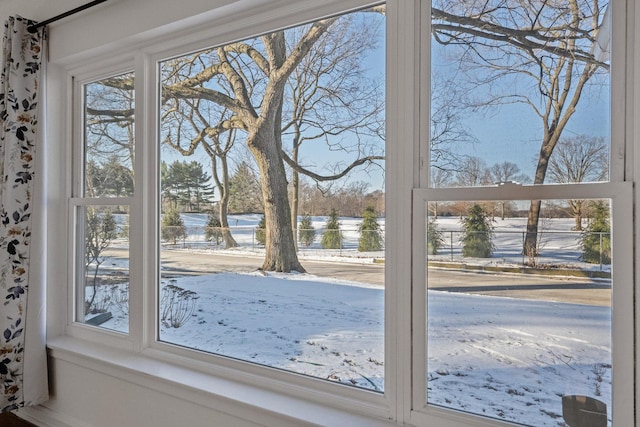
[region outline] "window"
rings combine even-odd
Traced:
[[[129,219],[131,203],[134,192],[134,109],[133,72],[129,72],[80,84],[83,129],[79,139],[83,144],[77,148],[82,166],[71,203],[71,207],[75,216],[76,244],[75,264],[76,284],[76,321],[122,332],[128,332],[129,292]]]
[[[76,84],[82,98],[83,123],[81,155],[82,181],[72,202],[76,209],[76,260],[86,253],[86,263],[78,263],[76,320],[91,326],[125,333],[129,332],[129,289],[136,275],[129,275],[129,229],[142,209],[157,217],[157,228],[144,233],[131,230],[159,253],[155,272],[142,280],[155,283],[155,335],[159,342],[275,368],[382,393],[384,389],[384,261],[385,255],[384,142],[384,6],[343,14],[253,38],[156,60],[160,90],[158,102],[159,139],[140,148],[134,146],[134,73],[119,74]],[[141,149],[145,158],[158,159],[156,165],[135,170],[134,149]],[[134,182],[159,182],[157,196],[146,195]]]
[[[359,11],[160,61],[160,175],[160,297],[158,336],[160,341],[381,392],[384,388],[384,232],[384,92],[384,11]]]
[[[554,425],[560,417],[567,417],[565,402],[573,396],[584,396],[602,403],[592,416],[598,419],[611,419],[617,402],[611,397],[627,394],[624,372],[631,368],[628,347],[614,344],[614,337],[629,334],[631,330],[616,330],[614,319],[626,308],[625,299],[631,298],[625,267],[629,267],[631,241],[625,235],[629,220],[622,213],[629,207],[630,185],[612,184],[583,184],[543,187],[464,189],[418,191],[415,196],[424,216],[420,226],[425,236],[423,251],[428,264],[423,277],[424,305],[419,308],[425,322],[425,353],[419,350],[420,360],[426,364],[426,388],[415,392],[424,398],[428,408],[445,408],[523,424]],[[520,199],[526,193],[536,200],[543,193],[548,198],[540,201],[544,215],[537,239],[539,253],[532,258],[523,255],[522,249],[526,239],[526,217],[492,218],[490,212],[499,196],[517,206],[526,206],[530,203]],[[556,217],[552,213],[565,210],[568,194],[590,204],[589,223],[582,232],[570,231],[575,222],[570,216]],[[463,218],[440,216],[437,221],[427,213],[435,200],[444,207],[463,203],[466,207]],[[615,411],[613,419],[624,419],[628,414]]]
[[[632,189],[625,176],[628,160],[612,153],[622,153],[633,129],[625,123],[623,90],[627,73],[602,52],[611,50],[620,63],[627,61],[620,39],[623,2],[573,1],[574,10],[556,2],[396,0],[381,4],[333,1],[300,5],[299,13],[244,10],[231,23],[220,17],[204,30],[150,40],[69,72],[74,78],[74,163],[68,210],[72,235],[73,319],[69,333],[188,368],[197,360],[198,373],[250,377],[247,382],[337,408],[411,425],[558,425],[580,401],[589,402],[593,418],[621,425],[631,424],[633,384],[623,376],[634,369],[632,236]]]
[[[621,411],[615,399],[632,392],[623,375],[631,369],[632,349],[615,342],[615,336],[633,340],[630,329],[618,329],[613,319],[628,307],[623,301],[632,297],[627,255],[632,242],[620,231],[631,227],[629,214],[622,222],[612,221],[618,212],[629,212],[630,187],[609,181],[611,134],[610,100],[612,83],[609,59],[594,55],[598,41],[607,31],[608,2],[572,2],[570,8],[547,2],[453,2],[431,0],[427,35],[431,40],[431,61],[426,69],[431,81],[428,157],[428,185],[414,193],[414,225],[424,240],[415,243],[414,263],[427,267],[416,272],[414,283],[415,339],[423,344],[414,352],[414,370],[427,380],[414,386],[414,408],[425,414],[456,412],[527,425],[553,426],[562,418],[568,423],[631,423],[631,413]],[[577,401],[584,402],[589,415],[579,411]]]

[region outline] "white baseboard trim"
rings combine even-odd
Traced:
[[[58,413],[42,405],[37,405],[37,406],[21,408],[16,412],[17,416],[40,427],[77,427],[82,426],[82,423],[67,416]]]

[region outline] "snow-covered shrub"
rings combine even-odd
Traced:
[[[383,248],[383,240],[381,230],[376,217],[375,210],[371,205],[364,209],[363,220],[358,229],[360,233],[358,251],[362,252],[379,251]]]
[[[338,220],[338,215],[335,209],[332,209],[331,213],[327,221],[326,226],[326,230],[323,235],[321,241],[321,245],[323,249],[341,249],[343,241],[342,234],[340,228],[340,224]]]
[[[312,218],[307,214],[303,215],[299,225],[299,242],[304,246],[308,247],[312,244],[315,239],[316,231],[312,224]]]
[[[468,209],[466,217],[462,219],[463,232],[462,239],[463,246],[462,251],[463,257],[488,258],[492,256],[494,248],[493,239],[493,228],[490,217],[482,208],[479,204],[474,204]]]

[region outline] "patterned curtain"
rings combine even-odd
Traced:
[[[42,219],[43,214],[38,206],[41,194],[33,194],[42,191],[36,183],[36,145],[42,141],[38,133],[38,88],[43,50],[44,29],[32,34],[26,28],[34,22],[18,17],[11,17],[6,21],[3,43],[3,61],[0,81],[0,305],[0,408],[2,412],[40,403],[48,398],[47,387],[46,354],[45,350],[43,264],[46,258],[33,252],[42,248],[42,238],[35,233],[43,234]]]

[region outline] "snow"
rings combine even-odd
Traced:
[[[611,405],[611,309],[607,307],[466,294],[429,290],[428,295],[428,403],[534,426],[563,426],[561,399],[563,395],[579,394],[591,396]],[[162,286],[171,285],[196,293],[193,312],[179,328],[160,325],[160,340],[183,346],[380,392],[384,390],[384,289],[379,286],[305,274],[248,273],[223,273],[163,279]],[[579,258],[565,249],[575,247],[575,234],[566,232],[545,247],[565,264],[580,265]],[[120,311],[113,309],[114,317],[101,327],[127,331],[128,317],[125,308]],[[238,218],[239,225],[251,230],[259,217]],[[504,223],[506,229],[519,230],[515,220]],[[558,231],[567,230],[567,224],[556,224]],[[447,218],[438,225],[446,230],[447,221],[455,222]],[[497,255],[491,262],[508,257]],[[313,247],[306,254],[312,259],[313,253]],[[249,231],[244,236],[244,241],[249,242]]]
[[[610,404],[611,397],[610,309],[605,307],[560,303],[553,303],[484,296],[477,296],[431,291],[429,295],[429,309],[428,400],[432,403],[497,418],[510,420],[536,426],[562,426],[561,396],[566,395],[589,395]]]

